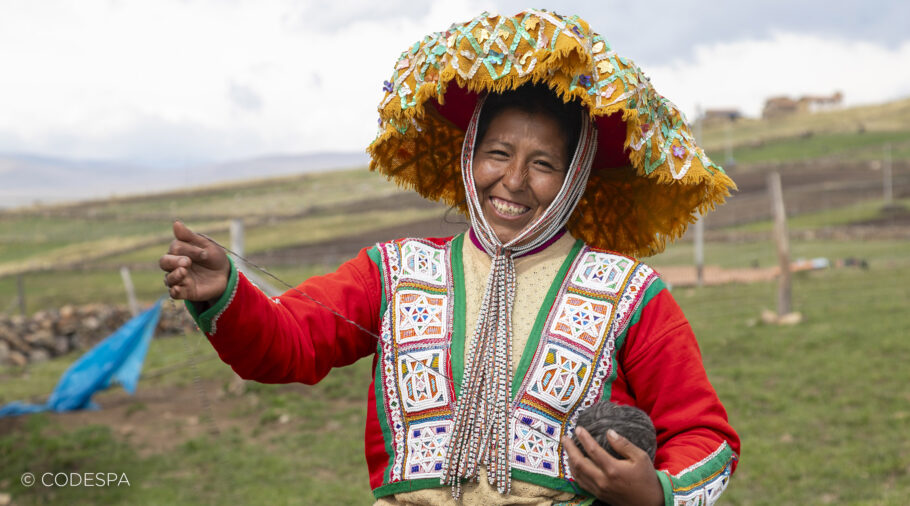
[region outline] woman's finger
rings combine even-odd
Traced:
[[[576,434],[585,451],[590,459],[602,470],[606,470],[615,464],[617,460],[598,444],[586,429],[579,427],[576,430]]]
[[[173,299],[180,300],[185,298],[184,291],[182,287],[178,286],[172,286],[168,288],[169,296]]]
[[[581,449],[580,451],[570,437],[563,437],[563,445],[568,455],[569,459],[570,468],[575,479],[581,487],[590,492],[596,492],[596,482],[602,473],[593,462],[582,454]]]
[[[159,266],[163,271],[170,272],[180,267],[188,268],[191,266],[192,262],[189,257],[180,255],[164,254],[159,260]]]
[[[650,460],[650,458],[646,452],[612,429],[608,429],[607,436],[610,446],[620,455],[631,461],[636,461],[642,459],[642,458]]]
[[[192,244],[179,240],[174,239],[171,244],[168,251],[169,255],[184,256],[190,258],[193,262],[201,263],[208,259],[208,252],[204,249]]]
[[[195,246],[201,249],[203,249],[210,244],[209,240],[202,236],[193,232],[184,224],[178,220],[173,223],[173,229],[174,237],[179,240]]]
[[[183,283],[187,276],[188,271],[183,267],[179,267],[165,275],[166,284],[170,287],[181,285]]]

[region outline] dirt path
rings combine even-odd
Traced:
[[[140,455],[159,454],[170,450],[185,442],[214,431],[222,433],[236,429],[255,442],[260,435],[255,429],[260,425],[259,417],[261,413],[259,396],[254,393],[229,392],[224,389],[223,380],[204,380],[199,383],[210,409],[206,409],[197,389],[193,384],[178,386],[167,384],[158,379],[142,379],[135,395],[130,395],[121,389],[116,388],[96,394],[93,399],[102,409],[49,414],[52,421],[66,432],[90,425],[101,425],[109,427],[117,438],[130,443]],[[271,439],[277,434],[294,431],[296,420],[288,418],[277,420],[269,425],[269,431],[262,431]],[[0,417],[0,434],[12,433],[23,427],[24,417]],[[276,387],[306,395],[306,385],[290,384]],[[261,443],[266,444],[264,434]]]

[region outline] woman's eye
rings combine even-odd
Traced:
[[[534,162],[534,165],[540,168],[548,170],[555,170],[555,169],[552,164],[544,160],[538,160]]]

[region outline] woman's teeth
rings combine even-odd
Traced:
[[[527,212],[530,208],[522,205],[511,203],[494,197],[490,199],[493,206],[500,213],[511,216],[517,216]]]

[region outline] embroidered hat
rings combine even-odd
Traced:
[[[527,10],[510,17],[486,14],[425,37],[400,55],[390,80],[383,82],[384,97],[379,106],[379,133],[368,149],[371,156],[370,168],[427,197],[466,209],[460,157],[466,131],[477,102],[483,93],[509,91],[529,82],[546,84],[565,101],[578,100],[591,116],[598,130],[597,150],[586,188],[567,225],[571,233],[590,245],[634,256],[646,256],[663,251],[667,241],[680,237],[699,212],[704,213],[719,205],[736,185],[697,145],[681,111],[653,89],[649,80],[633,62],[616,54],[605,40],[577,16],[565,17],[545,10]]]

